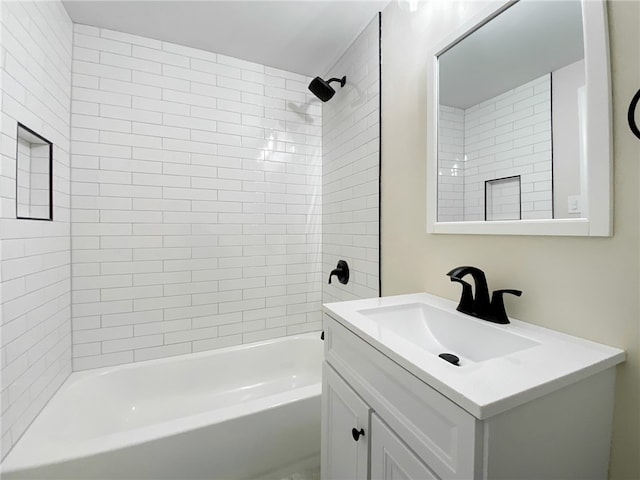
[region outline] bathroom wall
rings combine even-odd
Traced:
[[[323,248],[322,259],[323,303],[358,298],[375,297],[379,295],[379,178],[380,156],[380,33],[380,18],[376,16],[323,78],[347,76],[346,85],[341,89],[339,83],[330,84],[336,89],[335,97],[322,105],[322,244]],[[342,286],[334,276],[331,286],[327,282],[329,275],[340,259],[345,260],[351,269],[349,283]]]
[[[73,359],[76,370],[182,354],[320,329],[320,269],[321,107],[307,88],[308,77],[169,43],[76,24],[74,38],[72,130]]]
[[[1,2],[1,92],[0,209],[0,327],[2,435],[1,454],[3,458],[71,371],[70,254],[70,159],[69,120],[71,79],[72,23],[60,2]],[[53,221],[16,220],[16,146],[17,122],[21,122],[53,143]]]
[[[640,257],[640,202],[637,185],[640,178],[640,143],[627,128],[626,115],[630,100],[639,87],[640,71],[640,2],[608,1],[612,71],[614,164],[614,236],[610,238],[442,235],[425,234],[426,199],[427,61],[431,49],[455,28],[477,15],[486,3],[435,1],[424,3],[423,8],[414,14],[402,12],[394,1],[383,11],[383,20],[382,154],[387,161],[382,164],[382,295],[425,291],[453,299],[458,299],[459,289],[444,274],[457,265],[473,264],[486,271],[490,288],[518,288],[524,291],[523,297],[507,299],[507,311],[517,318],[603,343],[625,348],[628,360],[617,369],[616,403],[610,473],[612,479],[640,479],[640,409]]]

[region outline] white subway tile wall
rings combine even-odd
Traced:
[[[199,50],[137,36],[76,24],[74,38],[72,125],[73,366],[77,370],[182,354],[320,329],[321,276],[321,107],[306,87],[310,79],[300,75]]]
[[[0,265],[1,413],[1,458],[5,456],[35,417],[71,372],[70,175],[70,127],[72,36],[72,23],[60,1],[42,2],[22,1],[1,3],[1,104],[0,135]],[[16,220],[16,149],[17,121],[53,142],[53,221]]]
[[[440,105],[438,123],[438,222],[464,221],[464,169],[465,165],[464,150],[464,130],[465,114],[463,109],[444,105]]]
[[[331,84],[337,91],[332,99],[323,104],[322,167],[322,207],[323,215],[322,234],[323,256],[322,260],[323,302],[327,302],[379,296],[379,202],[380,134],[380,84],[379,15],[376,16],[324,78],[347,76],[347,83],[342,89],[338,83]],[[340,284],[335,276],[330,286],[327,282],[329,274],[340,259],[347,261],[350,268],[350,279],[347,285]]]
[[[521,175],[521,209],[522,219],[553,218],[551,94],[551,74],[546,75],[464,110],[448,106],[440,106],[440,115],[443,120],[439,135],[439,154],[444,161],[439,163],[439,198],[438,215],[439,221],[474,220],[485,220],[485,181]],[[455,158],[461,155],[459,144],[461,114],[463,119],[463,165],[455,167]],[[516,206],[502,205],[503,211],[516,211]],[[458,193],[462,184],[453,177],[462,176],[463,194]],[[460,208],[460,198],[464,205]]]

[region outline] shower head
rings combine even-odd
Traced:
[[[340,82],[340,86],[344,87],[346,80],[346,76],[343,76],[341,79],[337,78],[332,78],[326,81],[319,77],[315,77],[310,83],[308,88],[314,95],[322,101],[325,102],[331,99],[335,93],[334,87],[329,86],[331,82]]]

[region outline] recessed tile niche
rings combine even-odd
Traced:
[[[52,156],[53,144],[40,135],[18,122],[17,133],[16,162],[16,215],[17,219],[53,220],[52,191]]]
[[[496,179],[485,181],[485,221],[508,220],[519,220],[522,218],[521,183],[521,176],[515,176]]]

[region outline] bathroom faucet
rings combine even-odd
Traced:
[[[461,266],[453,269],[447,274],[453,282],[461,283],[463,287],[462,297],[457,310],[463,313],[469,314],[483,319],[487,314],[490,306],[488,287],[485,275],[483,271],[475,267],[469,266]],[[472,275],[475,286],[475,296],[472,295],[471,285],[461,279],[468,274]]]
[[[463,313],[477,317],[494,323],[505,324],[510,323],[504,305],[503,296],[505,293],[519,296],[523,293],[519,290],[507,289],[494,291],[490,302],[488,286],[484,272],[476,267],[468,266],[461,266],[453,269],[447,274],[452,282],[456,282],[462,284],[462,295],[457,310]],[[472,286],[461,278],[469,274],[473,277],[475,288],[475,297],[473,293]]]

